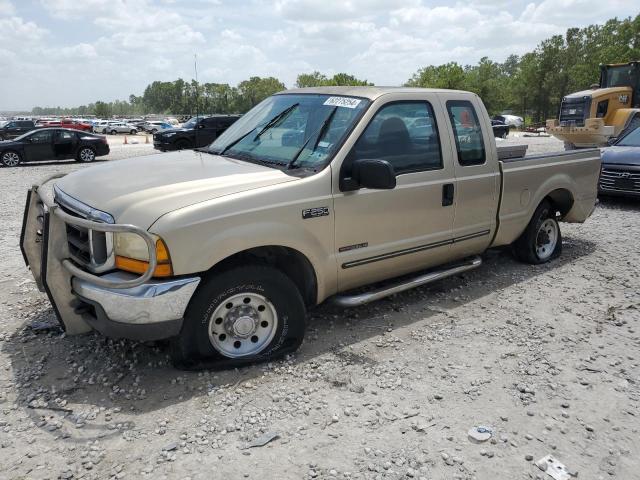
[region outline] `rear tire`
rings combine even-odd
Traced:
[[[95,151],[92,148],[88,147],[82,147],[78,152],[77,157],[77,161],[84,163],[89,163],[94,161],[96,157]]]
[[[551,204],[545,200],[538,206],[525,230],[522,234],[512,245],[514,254],[520,261],[531,264],[540,264],[545,263],[559,256],[562,250],[562,238],[560,228],[556,218],[555,211],[551,208]]]
[[[305,329],[305,306],[301,295],[295,284],[282,272],[272,267],[259,265],[249,265],[235,268],[204,278],[190,302],[185,313],[183,326],[179,336],[171,340],[170,354],[174,367],[187,369],[210,368],[232,368],[278,358],[297,349],[303,341]]]
[[[112,135],[116,135],[118,132],[115,130],[111,130],[110,134]]]
[[[506,139],[508,136],[508,132],[506,131],[504,131],[501,136],[502,139]]]
[[[135,135],[137,134],[137,130],[136,129],[132,129],[130,132],[131,135]]]
[[[22,160],[21,155],[17,152],[9,150],[2,153],[0,160],[3,165],[7,167],[14,167],[20,164]]]

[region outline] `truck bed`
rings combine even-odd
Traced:
[[[597,193],[597,183],[600,171],[600,150],[590,149],[536,155],[500,160],[501,182],[501,195],[497,219],[498,229],[492,246],[506,245],[512,243],[523,232],[537,207],[546,196],[552,198],[561,211],[563,222],[584,222],[593,210]]]

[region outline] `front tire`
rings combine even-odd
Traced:
[[[130,132],[131,135],[135,135],[137,134],[137,130],[136,129],[132,129]]]
[[[183,326],[179,336],[171,340],[170,353],[173,364],[177,367],[190,369],[215,367],[230,368],[275,359],[296,350],[303,341],[305,326],[305,306],[300,293],[295,284],[283,272],[268,266],[251,265],[234,268],[205,278],[191,300],[185,314]]]
[[[513,244],[513,250],[516,257],[523,262],[533,264],[540,264],[545,263],[559,256],[562,250],[562,238],[560,228],[555,213],[549,202],[545,200],[538,207],[535,211],[532,218],[523,233]]]
[[[94,161],[96,157],[95,152],[92,148],[88,147],[83,147],[78,151],[77,160],[80,162],[85,163],[89,163]]]
[[[5,151],[0,158],[0,160],[4,166],[9,167],[14,167],[20,164],[22,160],[20,154],[14,151]]]

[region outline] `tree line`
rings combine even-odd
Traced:
[[[569,28],[565,35],[557,35],[544,40],[532,51],[521,56],[511,55],[503,62],[495,62],[484,56],[476,65],[462,65],[456,62],[419,68],[404,85],[408,86],[459,89],[475,92],[482,98],[490,114],[509,111],[537,122],[556,116],[562,99],[566,94],[588,88],[599,81],[599,64],[625,62],[640,59],[640,15],[619,20],[614,18],[601,25],[592,25],[582,28]],[[244,113],[265,98],[287,87],[277,78],[256,76],[232,86],[226,83],[199,83],[180,79],[170,82],[155,81],[147,86],[141,96],[130,95],[128,101],[98,102],[74,108],[49,108],[35,107],[31,113],[38,115],[95,115],[99,117],[138,115],[152,113],[192,115],[196,113]],[[373,85],[367,81],[346,73],[339,73],[331,77],[318,72],[299,74],[295,86],[300,87],[342,85]]]

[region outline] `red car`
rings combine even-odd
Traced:
[[[64,119],[60,121],[55,121],[45,122],[39,126],[44,127],[58,127],[71,129],[85,131],[92,131],[92,125],[75,121],[70,119]]]

